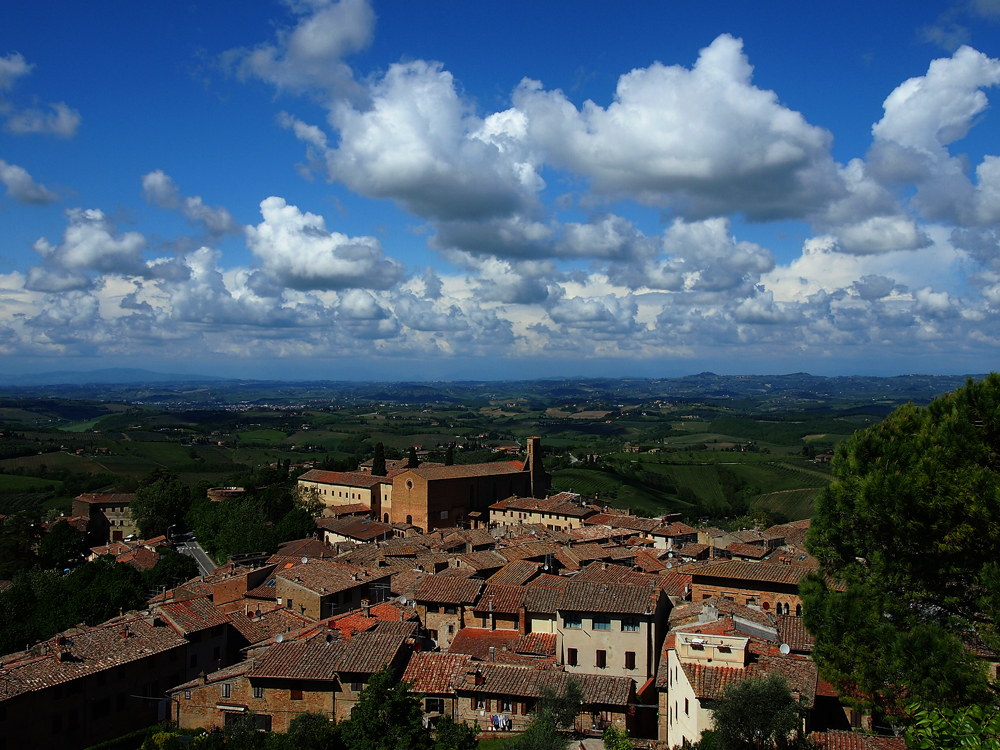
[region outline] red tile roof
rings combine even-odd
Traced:
[[[906,744],[903,738],[873,735],[842,731],[814,732],[809,735],[809,739],[815,746],[829,750],[905,750]]]
[[[543,686],[549,686],[559,692],[567,681],[572,678],[579,680],[583,689],[585,705],[626,707],[634,696],[634,681],[627,677],[614,677],[583,674],[571,675],[563,671],[507,665],[484,664],[480,666],[481,684],[477,685],[476,674],[466,674],[465,683],[458,688],[461,692],[536,698],[541,696]]]
[[[478,597],[483,582],[479,580],[473,580],[465,578],[441,578],[441,576],[432,576],[423,580],[418,587],[415,596],[416,601],[443,604],[473,604]]]
[[[523,462],[517,461],[496,462],[447,466],[437,465],[422,465],[415,469],[406,469],[397,476],[402,476],[411,471],[427,480],[436,480],[485,476],[490,476],[520,473],[523,469]]]
[[[505,584],[488,584],[476,604],[474,611],[478,616],[493,612],[500,614],[516,614],[523,603],[526,590],[524,586]]]
[[[464,679],[465,673],[472,661],[469,655],[461,653],[446,653],[422,652],[412,654],[402,678],[403,682],[413,683],[412,690],[419,693],[432,694],[452,694],[454,686]]]
[[[338,472],[313,469],[297,477],[299,481],[311,482],[332,485],[369,489],[378,484],[392,484],[392,476],[378,476],[365,472]],[[390,472],[391,474],[401,472]]]
[[[487,579],[487,583],[506,584],[523,584],[534,578],[542,566],[541,563],[524,560],[513,560],[492,576]]]
[[[725,578],[748,581],[778,583],[795,585],[812,571],[808,568],[739,561],[724,561],[701,567],[691,572],[697,582],[698,578],[711,579]]]
[[[195,598],[179,602],[167,603],[159,606],[159,611],[180,633],[185,634],[199,632],[212,627],[228,624],[230,621],[228,617],[220,612],[217,607],[205,598]]]
[[[558,606],[559,611],[588,612],[599,612],[613,614],[652,614],[656,607],[656,599],[659,594],[659,588],[651,585],[635,585],[605,584],[570,581],[564,590]]]
[[[3,698],[8,699],[18,695],[43,689],[144,659],[175,648],[183,649],[188,642],[169,627],[154,625],[138,613],[132,612],[94,627],[72,628],[34,647],[31,651],[5,655],[0,662],[3,672]],[[67,653],[69,658],[59,659],[59,653]]]

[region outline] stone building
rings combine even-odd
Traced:
[[[699,601],[717,596],[743,605],[760,607],[762,611],[801,616],[802,603],[798,593],[798,582],[812,572],[812,568],[759,562],[736,561],[732,560],[708,565],[692,570],[692,601]]]
[[[427,533],[437,528],[467,525],[471,513],[483,518],[489,516],[489,506],[501,499],[516,496],[545,497],[550,479],[542,464],[540,437],[528,438],[526,461],[514,461],[448,466],[421,466],[414,469],[406,469],[393,477],[392,508],[388,515],[391,523],[402,523],[412,525]]]
[[[7,750],[26,748],[69,750],[91,746],[170,717],[170,703],[162,698],[164,690],[187,678],[186,661],[188,642],[160,619],[132,612],[94,627],[73,628],[35,646],[30,651],[0,656],[0,748]]]
[[[135,493],[85,493],[74,498],[72,505],[72,516],[77,517],[84,517],[88,519],[86,545],[90,547],[105,545],[111,542],[121,541],[138,533],[131,515],[130,504],[135,498]]]

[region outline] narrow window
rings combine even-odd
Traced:
[[[264,688],[256,685],[253,689],[253,698],[260,699],[264,697]]]
[[[635,652],[627,651],[625,654],[625,668],[631,670],[635,669],[636,665]]]
[[[231,684],[227,683],[223,683],[222,688],[222,698],[231,698]]]
[[[596,666],[599,668],[606,668],[606,650],[597,650],[596,655]]]
[[[685,697],[685,716],[689,715],[689,699]]]
[[[578,650],[575,648],[567,648],[567,661],[570,666],[578,666]]]
[[[290,689],[290,700],[295,701],[301,701],[303,698],[303,693],[302,689]]]

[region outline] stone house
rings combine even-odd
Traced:
[[[501,500],[489,506],[489,519],[492,526],[517,526],[527,524],[540,524],[551,530],[559,531],[581,527],[586,519],[597,514],[598,510],[582,503],[579,493],[561,492],[550,497],[541,498],[527,497],[512,497]]]
[[[135,493],[85,493],[74,498],[72,505],[72,516],[88,518],[86,545],[91,548],[114,542],[120,542],[139,533],[131,517],[130,503],[135,499]]]
[[[132,612],[94,627],[72,628],[23,652],[0,656],[0,749],[11,750],[30,748],[60,750],[84,748],[171,717],[170,703],[162,698],[164,689],[188,677],[185,665],[188,642],[159,618]]]
[[[415,595],[416,609],[421,622],[429,637],[437,642],[442,651],[448,649],[454,637],[467,623],[471,625],[474,616],[471,610],[478,598],[483,585],[481,580],[462,578],[444,578],[436,576],[431,576],[421,581],[417,588]]]
[[[383,585],[386,593],[389,589],[390,570],[357,566],[323,560],[312,560],[305,563],[287,563],[279,568],[275,576],[275,591],[277,603],[314,620],[324,619],[355,608],[363,599],[378,602],[384,597],[374,595],[374,587]]]
[[[801,615],[802,602],[798,595],[798,582],[813,571],[807,567],[731,560],[707,565],[692,570],[691,599],[697,601],[717,596],[743,605],[759,607],[764,611],[779,614]]]
[[[663,625],[670,607],[669,599],[653,584],[637,585],[568,581],[557,606],[557,633],[560,637],[562,662],[570,673],[614,675],[631,678],[642,685],[655,674],[660,645],[665,631]]]

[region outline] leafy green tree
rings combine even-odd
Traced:
[[[990,701],[986,669],[966,643],[996,636],[998,607],[991,610],[990,602],[1000,602],[1000,577],[993,564],[1000,556],[1000,376],[992,374],[980,382],[972,382],[922,408],[909,405],[897,409],[880,424],[858,432],[837,447],[831,467],[835,480],[820,498],[806,543],[823,570],[801,584],[805,623],[815,639],[814,657],[824,676],[857,705],[889,717],[906,718],[903,702],[912,698],[925,705],[968,705]]]
[[[536,708],[536,712],[539,716],[548,717],[557,728],[567,729],[573,727],[583,702],[584,695],[581,682],[576,678],[571,676],[563,684],[561,690],[557,691],[549,685],[542,686]]]
[[[790,743],[790,738],[800,729],[802,708],[793,696],[785,679],[778,674],[770,674],[764,679],[750,678],[731,684],[724,689],[722,697],[715,703],[712,710],[715,746],[721,750],[748,750],[762,748],[787,747]]]
[[[373,676],[361,694],[349,720],[342,723],[342,736],[345,744],[352,750],[430,750],[431,744],[430,734],[422,725],[422,714],[420,697],[409,690],[409,684],[395,680],[391,666],[387,665]]]
[[[161,557],[154,568],[142,574],[144,586],[148,590],[159,590],[163,588],[172,588],[180,583],[190,580],[199,574],[199,568],[193,558],[169,549],[161,549]]]
[[[476,750],[478,744],[477,739],[478,731],[464,722],[455,722],[450,715],[444,714],[439,720],[435,728],[435,738],[433,750]]]
[[[419,465],[419,461],[417,456],[416,447],[411,446],[409,450],[407,468],[417,468]]]
[[[445,465],[450,466],[454,465],[454,450],[453,446],[449,445],[446,450],[445,457]]]
[[[503,750],[567,750],[569,743],[569,737],[560,733],[558,728],[549,714],[536,714],[522,733],[506,740],[503,745]]]
[[[39,561],[34,549],[39,542],[42,529],[38,512],[20,511],[6,516],[0,537],[0,580],[13,580],[17,575],[31,570]]]
[[[344,746],[340,738],[341,726],[331,721],[329,717],[321,713],[314,712],[300,714],[293,718],[289,725],[286,746],[298,750],[342,750]]]
[[[959,708],[944,706],[922,706],[917,703],[912,703],[908,706],[911,711],[910,725],[905,734],[907,748],[918,750],[1000,750],[1000,707],[977,705]]]
[[[377,442],[374,448],[374,451],[372,469],[372,474],[376,476],[387,476],[386,459],[384,446],[382,442]]]
[[[283,517],[275,529],[276,541],[279,544],[290,540],[301,539],[311,536],[317,529],[315,518],[304,508],[296,507]]]
[[[165,534],[170,526],[181,524],[191,504],[190,491],[179,479],[177,475],[163,469],[158,468],[144,478],[137,489],[135,498],[130,505],[132,517],[136,524],[142,537],[146,539]]]
[[[51,526],[49,531],[42,539],[38,546],[38,556],[44,565],[61,569],[69,563],[79,561],[87,549],[83,534],[64,520],[60,520]]]
[[[613,725],[609,725],[603,732],[602,740],[604,744],[605,750],[634,750],[634,745],[631,740],[627,729],[620,729]]]

